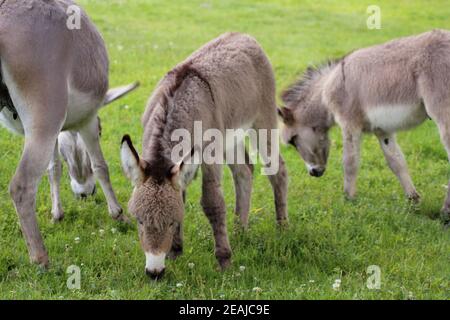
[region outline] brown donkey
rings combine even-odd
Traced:
[[[339,60],[318,68],[310,68],[301,80],[284,93],[283,98],[285,105],[279,112],[284,121],[283,140],[295,146],[305,161],[311,175],[320,177],[325,171],[329,148],[328,130],[337,122],[343,131],[344,151],[345,192],[349,198],[355,197],[361,138],[363,133],[373,133],[377,136],[389,166],[398,178],[405,192],[409,198],[416,201],[420,198],[409,175],[405,159],[396,141],[395,135],[397,131],[410,129],[424,122],[429,117],[436,122],[440,132],[442,141],[450,157],[450,31],[436,30],[416,36],[398,39],[384,44],[356,51]],[[444,217],[448,219],[450,211],[450,192],[443,208]]]
[[[222,133],[229,129],[241,129],[272,130],[277,128],[277,118],[274,75],[270,62],[257,42],[252,37],[230,32],[205,45],[173,70],[160,82],[149,102],[142,120],[144,131],[142,156],[138,156],[128,136],[124,137],[121,152],[124,171],[135,186],[129,205],[129,211],[137,217],[141,244],[146,256],[146,273],[153,278],[161,277],[165,269],[165,259],[167,255],[175,257],[182,252],[182,225],[184,213],[183,192],[194,176],[199,166],[186,161],[176,162],[172,160],[171,153],[179,141],[172,141],[173,132],[181,128],[187,130],[190,136],[194,136],[194,122],[201,122],[204,129],[218,130]],[[222,164],[201,164],[202,175],[202,207],[212,226],[216,244],[215,255],[221,267],[226,268],[230,263],[231,253],[226,224],[226,207],[222,191]],[[235,181],[236,201],[236,214],[240,215],[243,225],[247,223],[252,185],[252,167],[245,163],[230,166]],[[287,220],[286,198],[287,194],[287,175],[283,159],[276,153],[276,159],[279,163],[279,169],[276,174],[269,176],[275,196],[277,218],[280,223]],[[203,141],[198,145],[194,145],[194,149],[202,149],[208,145]],[[272,145],[270,136],[266,146],[270,155]]]
[[[2,0],[0,4],[0,52],[1,78],[11,98],[6,104],[13,104],[23,127],[25,140],[22,158],[10,186],[10,192],[17,212],[32,261],[44,266],[48,266],[48,255],[36,220],[36,195],[38,184],[54,154],[58,153],[57,138],[62,129],[79,132],[88,151],[96,177],[99,181],[107,199],[110,215],[115,219],[123,220],[122,209],[117,200],[111,185],[107,166],[99,144],[99,129],[97,117],[98,109],[102,106],[108,87],[108,57],[103,40],[95,27],[84,12],[80,11],[80,28],[72,30],[67,26],[68,16],[66,12],[75,2],[68,0],[28,0],[16,1]],[[6,90],[0,90],[1,95]]]

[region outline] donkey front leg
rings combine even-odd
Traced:
[[[226,207],[221,187],[222,171],[222,166],[218,165],[204,165],[202,168],[203,175],[202,188],[202,195],[201,204],[206,215],[212,227],[215,239],[215,255],[222,270],[226,269],[231,263],[232,252],[229,242],[226,223]]]
[[[401,184],[408,198],[416,203],[420,200],[420,196],[416,190],[413,183],[408,170],[406,161],[402,152],[396,140],[395,134],[377,134],[378,139],[389,167],[392,171],[397,177]]]
[[[127,217],[123,213],[122,209],[118,202],[110,181],[109,169],[103,155],[100,145],[100,140],[98,119],[96,116],[91,119],[86,126],[82,128],[79,132],[85,144],[92,163],[93,170],[96,177],[99,181],[106,198],[108,204],[109,212],[112,218],[119,221],[128,221]]]
[[[64,219],[64,213],[62,207],[60,197],[60,183],[62,171],[62,165],[59,156],[58,146],[58,142],[56,142],[55,150],[54,150],[48,169],[48,174],[50,185],[51,190],[52,206],[52,212],[53,222],[58,222]]]
[[[183,252],[183,233],[182,229],[183,227],[181,223],[176,226],[176,230],[174,236],[171,249],[168,255],[168,258],[173,260],[179,257]]]
[[[356,185],[359,166],[360,152],[360,148],[362,132],[360,131],[355,131],[351,132],[347,130],[344,130],[343,135],[344,153],[343,157],[344,171],[344,190],[347,197],[350,200],[355,198],[357,189]]]

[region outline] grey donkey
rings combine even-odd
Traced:
[[[138,222],[141,245],[146,255],[146,273],[152,278],[159,278],[164,274],[166,257],[175,257],[182,253],[182,227],[184,212],[183,193],[200,166],[202,173],[202,192],[201,205],[212,227],[215,239],[215,254],[221,268],[230,266],[232,254],[226,224],[226,206],[222,189],[222,164],[200,164],[187,161],[174,162],[170,154],[179,141],[173,141],[172,136],[175,130],[182,128],[188,131],[193,141],[194,122],[201,121],[204,130],[215,129],[224,134],[226,129],[252,128],[266,130],[277,129],[277,116],[274,75],[271,64],[259,44],[251,37],[236,33],[227,33],[202,47],[164,77],[152,95],[142,119],[144,130],[141,157],[134,147],[129,136],[125,136],[122,143],[121,153],[123,169],[134,185],[134,190],[129,203],[129,212],[135,216]],[[247,160],[243,164],[229,165],[234,178],[236,197],[236,212],[245,227],[247,223],[252,187],[252,167]],[[276,158],[279,162],[279,169],[276,174],[269,176],[275,196],[276,216],[279,223],[287,222],[287,174],[283,159],[277,153]],[[209,141],[203,141],[198,145],[194,145],[191,154],[186,154],[185,160],[194,156],[197,149],[204,149]],[[271,142],[268,136],[266,156],[271,154]],[[227,149],[238,146],[228,144]]]
[[[390,168],[398,178],[408,198],[418,202],[420,197],[409,175],[405,159],[396,140],[396,132],[413,128],[430,118],[437,124],[442,141],[450,158],[450,32],[442,30],[436,30],[419,35],[397,39],[384,44],[362,49],[349,54],[343,58],[318,68],[310,68],[299,82],[295,84],[283,94],[284,108],[278,110],[285,124],[282,134],[284,141],[293,145],[304,159],[311,175],[319,177],[323,175],[326,167],[330,144],[328,136],[329,129],[337,123],[343,131],[344,154],[343,159],[345,176],[344,187],[346,195],[350,198],[354,198],[356,194],[356,181],[359,163],[361,138],[363,133],[372,133],[376,135]],[[450,192],[442,209],[445,220],[449,220],[450,206]]]
[[[48,255],[38,225],[36,215],[36,195],[38,184],[58,149],[57,140],[61,131],[69,130],[78,132],[83,140],[89,155],[96,178],[98,179],[107,199],[110,215],[117,220],[124,220],[123,211],[117,200],[110,181],[109,170],[100,148],[97,112],[103,104],[108,88],[108,56],[102,37],[84,11],[81,9],[80,28],[72,30],[67,27],[67,8],[75,3],[69,0],[33,0],[11,1],[0,1],[0,59],[2,80],[7,89],[23,128],[25,139],[23,153],[15,175],[10,185],[10,193],[16,209],[32,262],[46,267],[49,263]]]

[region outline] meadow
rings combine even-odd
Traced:
[[[333,129],[331,155],[326,175],[321,180],[309,177],[303,162],[291,147],[281,148],[290,174],[289,197],[290,226],[283,231],[276,227],[273,199],[268,179],[256,174],[248,232],[235,228],[233,183],[230,172],[226,169],[224,187],[228,210],[228,228],[234,253],[232,266],[225,272],[217,271],[212,233],[200,205],[200,178],[190,187],[186,206],[184,254],[178,260],[168,262],[166,276],[161,282],[151,282],[144,273],[145,258],[139,244],[135,224],[127,226],[111,221],[102,192],[84,202],[73,198],[66,169],[63,176],[62,199],[66,215],[62,224],[51,224],[51,205],[48,181],[44,177],[39,190],[37,208],[40,226],[52,261],[48,272],[30,264],[16,214],[8,193],[8,186],[21,154],[23,139],[0,128],[0,299],[450,299],[450,231],[443,227],[439,212],[446,194],[449,175],[447,156],[433,122],[429,121],[417,129],[399,134],[399,141],[407,159],[412,177],[423,199],[416,207],[407,202],[396,177],[389,171],[375,137],[368,136],[364,138],[357,200],[349,202],[343,196],[342,142],[340,130]],[[279,93],[295,80],[307,66],[341,56],[352,50],[436,28],[450,29],[450,6],[448,1],[372,1],[226,0],[170,0],[80,0],[83,6],[99,28],[107,43],[111,62],[111,85],[120,85],[139,80],[143,85],[138,91],[101,112],[103,127],[102,146],[112,174],[112,180],[120,202],[125,208],[133,188],[121,172],[119,149],[122,136],[129,132],[139,147],[142,133],[140,118],[148,98],[160,78],[175,65],[203,44],[226,31],[237,31],[252,34],[261,44],[274,65]],[[376,4],[382,9],[381,30],[369,30],[366,25],[368,5]],[[67,289],[67,268],[72,265],[81,267],[81,290]],[[367,287],[367,267],[377,265],[381,271],[381,288],[372,290]]]

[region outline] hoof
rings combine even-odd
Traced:
[[[219,264],[220,270],[223,271],[224,271],[231,266],[231,253],[223,255],[219,256],[221,257],[217,256],[217,260]]]
[[[48,270],[49,266],[49,259],[47,253],[44,253],[36,257],[31,257],[31,262],[37,265],[42,269],[44,270]]]
[[[52,214],[52,223],[55,224],[62,222],[64,219],[64,213],[60,212],[62,213],[54,214]]]
[[[409,201],[415,204],[416,204],[420,203],[421,198],[420,194],[416,193],[418,192],[413,192],[415,193],[410,194],[407,196]]]
[[[288,218],[283,218],[285,219],[277,220],[277,224],[279,228],[283,229],[287,229],[289,226],[289,222]]]
[[[182,248],[180,249],[173,249],[168,253],[167,258],[171,260],[175,260],[183,254],[183,250]]]
[[[111,215],[115,221],[120,222],[127,224],[131,224],[131,220],[123,213],[122,208],[119,213],[115,215]]]

